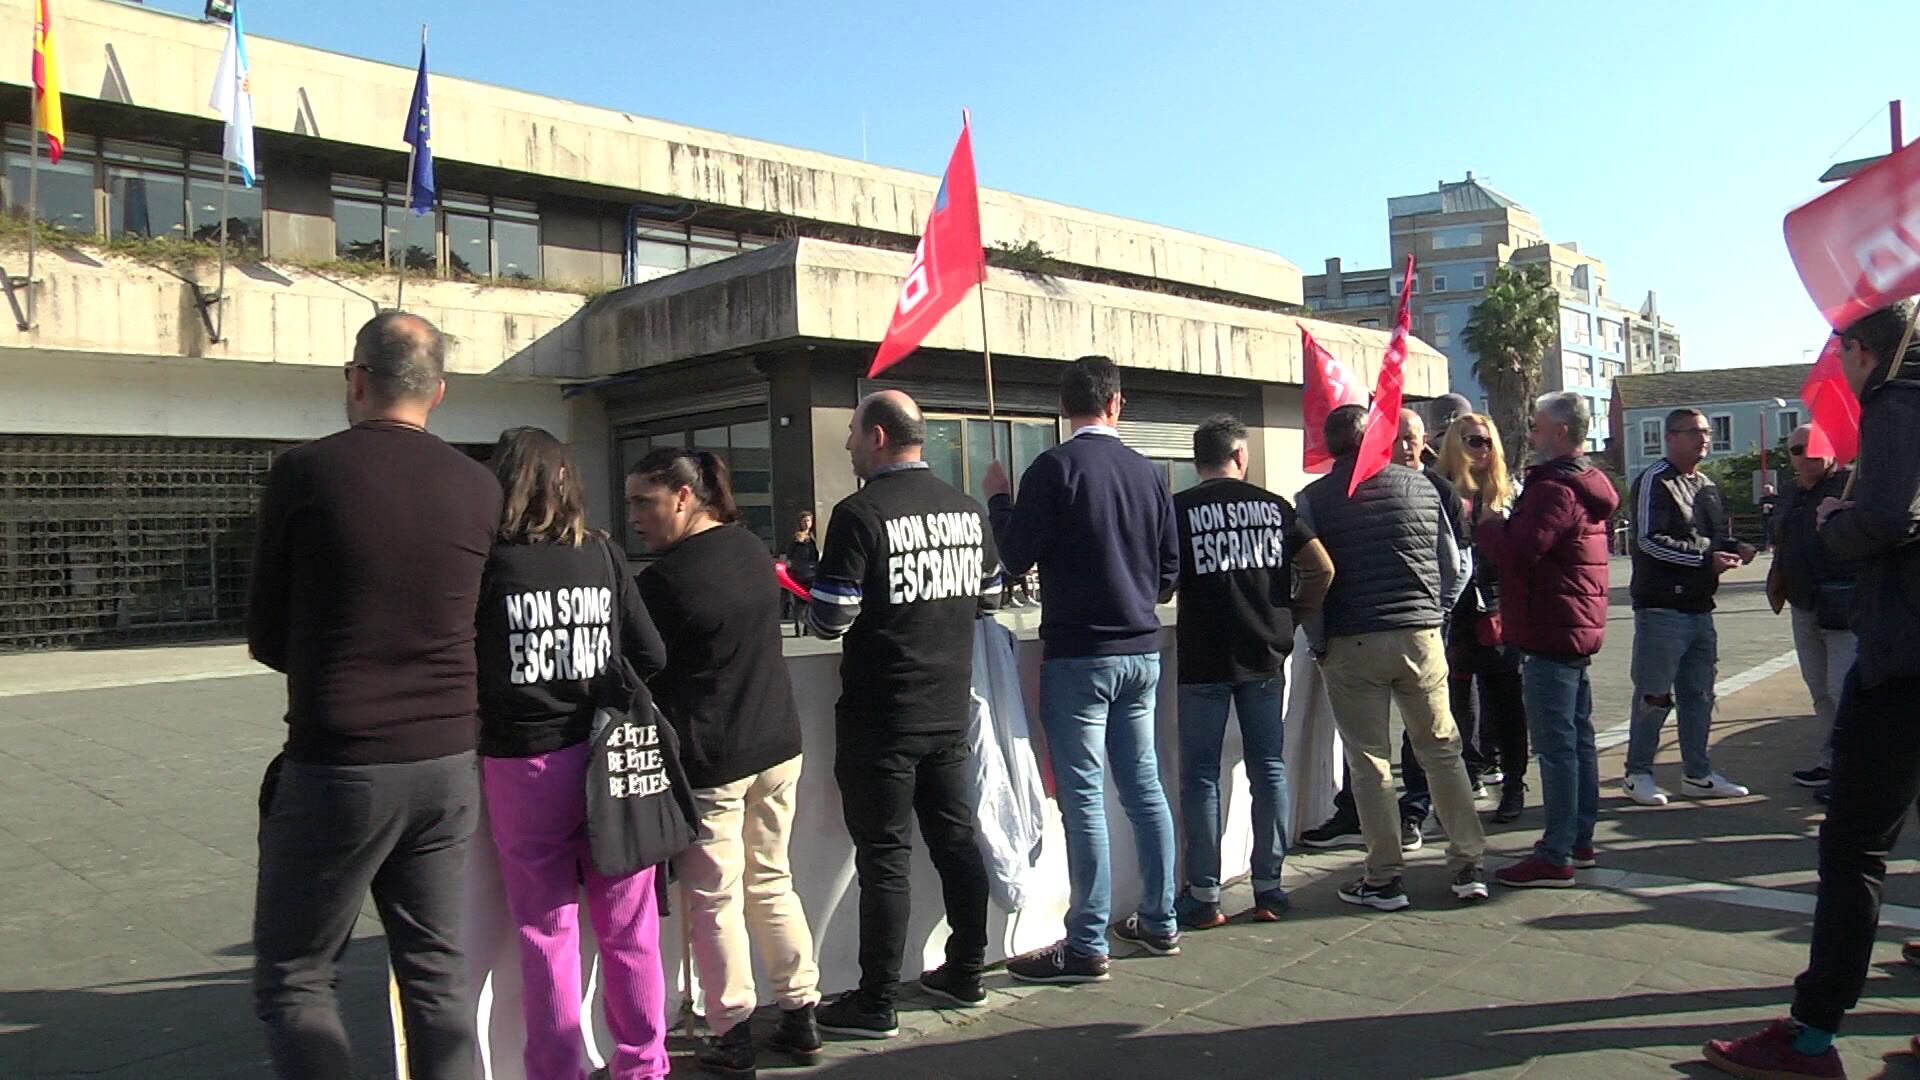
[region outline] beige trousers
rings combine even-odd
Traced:
[[[1417,759],[1427,775],[1435,810],[1449,838],[1449,868],[1455,871],[1482,862],[1486,842],[1461,754],[1462,743],[1450,713],[1445,650],[1438,628],[1386,631],[1331,638],[1321,668],[1351,771],[1353,794],[1367,848],[1366,877],[1369,884],[1381,885],[1401,876],[1404,866],[1399,811],[1392,778],[1389,703],[1397,705]]]
[[[807,918],[793,887],[789,858],[789,842],[802,757],[797,756],[757,774],[717,788],[697,789],[692,794],[700,817],[698,837],[674,862],[688,895],[688,925],[693,953],[705,999],[705,1017],[715,1036],[750,1018],[758,1002],[750,944],[757,948],[780,1006],[790,1009],[819,1002],[818,971]]]

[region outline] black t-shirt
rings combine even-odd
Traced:
[[[839,714],[843,721],[879,726],[888,731],[926,733],[962,731],[968,723],[974,618],[998,606],[1001,582],[999,556],[982,506],[921,467],[880,474],[836,506],[831,517],[815,587],[816,604],[824,613],[816,622],[831,634],[849,610],[857,612],[845,634]]]
[[[639,578],[640,593],[666,646],[667,665],[650,683],[657,704],[676,729],[690,784],[697,788],[717,787],[760,773],[801,753],[801,731],[782,648],[779,589],[768,549],[761,539],[741,526],[719,526],[690,536],[664,553]]]
[[[1286,499],[1240,479],[1214,478],[1174,495],[1180,545],[1179,617],[1176,628],[1180,684],[1236,683],[1266,679],[1280,673],[1292,646],[1291,558],[1312,537]]]
[[[660,670],[667,660],[664,645],[645,608],[625,560],[607,540],[595,534],[578,547],[560,542],[496,544],[486,564],[477,619],[481,726],[480,753],[496,757],[526,757],[583,743],[590,734],[595,703],[594,682],[606,673],[616,653],[626,657],[643,680]]]
[[[252,656],[288,676],[287,758],[314,763],[356,765],[411,762],[473,751],[476,741],[475,616],[482,572],[498,526],[502,495],[492,472],[424,430],[389,421],[371,421],[282,453],[271,468],[260,512],[246,623]]]

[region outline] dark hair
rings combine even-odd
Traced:
[[[700,505],[720,523],[730,524],[741,520],[733,494],[728,466],[716,454],[706,450],[667,448],[652,451],[630,470],[630,475],[670,489],[689,488]]]
[[[374,394],[384,401],[430,399],[445,376],[445,338],[433,324],[420,316],[398,311],[383,311],[363,325],[356,336],[353,364],[364,370],[371,381]]]
[[[1329,413],[1323,425],[1323,436],[1328,452],[1337,458],[1357,453],[1364,438],[1368,409],[1355,403],[1336,408]]]
[[[588,535],[584,490],[570,449],[546,430],[535,427],[518,427],[503,432],[494,449],[490,462],[504,493],[499,538],[506,543],[526,543],[549,540],[580,546]]]
[[[1893,356],[1906,332],[1907,326],[1913,315],[1913,301],[1901,300],[1863,316],[1841,332],[1842,339],[1852,341],[1871,352],[1876,362],[1876,371],[1890,367]]]
[[[1061,400],[1063,411],[1067,416],[1097,416],[1106,413],[1109,402],[1122,392],[1121,379],[1118,366],[1108,357],[1097,355],[1087,355],[1074,360],[1062,377]]]
[[[1248,429],[1240,419],[1230,414],[1221,413],[1206,419],[1195,430],[1193,436],[1194,464],[1200,467],[1216,468],[1227,465],[1235,449],[1247,441]]]
[[[1701,410],[1691,407],[1682,407],[1671,410],[1667,415],[1664,422],[1664,430],[1671,434],[1674,430],[1674,425],[1681,420],[1689,418],[1696,418],[1705,419],[1705,415]]]
[[[888,445],[895,447],[924,446],[929,432],[925,419],[906,408],[897,397],[877,394],[865,400],[860,411],[860,425],[863,431],[878,428],[885,433]]]

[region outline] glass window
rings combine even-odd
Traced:
[[[1732,432],[1732,416],[1723,414],[1710,417],[1710,424],[1712,431],[1712,452],[1731,452],[1733,443]]]
[[[1175,460],[1170,463],[1170,486],[1172,491],[1180,492],[1199,483],[1199,475],[1193,462],[1186,460]]]
[[[965,489],[964,473],[966,462],[964,450],[963,421],[955,419],[930,419],[928,423],[928,434],[923,456],[935,474],[956,488]]]
[[[495,248],[497,253],[497,276],[504,279],[533,280],[541,276],[539,229],[537,222],[496,218],[493,224]]]
[[[397,253],[401,250],[404,236],[404,249],[407,268],[411,270],[434,271],[439,265],[435,213],[415,213],[400,203],[400,197],[396,197],[386,210],[388,249]]]
[[[108,173],[109,236],[134,235],[148,237],[185,238],[185,177],[156,171],[109,166]]]
[[[1447,276],[1440,274],[1434,274],[1433,279],[1432,290],[1435,292],[1444,292],[1448,290],[1448,285]]]
[[[36,214],[44,223],[79,234],[88,235],[97,233],[95,186],[96,182],[92,140],[70,136],[60,163],[52,164],[42,158],[39,170]],[[29,198],[31,159],[28,149],[29,128],[24,125],[8,125],[7,170],[9,209],[18,210],[26,206]]]
[[[1778,413],[1778,438],[1787,438],[1791,436],[1792,432],[1801,425],[1801,417],[1798,410],[1787,410]]]
[[[1057,442],[1057,426],[1055,422],[1023,419],[997,421],[990,429],[988,420],[978,417],[930,418],[925,457],[936,474],[957,488],[984,502],[983,481],[988,464],[996,459],[1009,463],[1009,472],[1015,484],[1033,460]]]
[[[188,227],[192,240],[205,243],[218,243],[224,194],[224,200],[229,244],[242,252],[257,255],[264,250],[262,178],[256,173],[256,187],[245,187],[236,175],[225,186],[221,180],[222,162],[196,155],[188,181],[187,196]]]
[[[1659,455],[1663,450],[1662,421],[1657,419],[1643,419],[1640,423],[1642,453],[1648,455]]]
[[[487,218],[449,211],[445,214],[445,226],[449,272],[451,276],[485,278],[491,276],[492,267]]]
[[[732,424],[729,429],[729,443],[734,449],[744,448],[765,449],[770,448],[770,425],[765,420]]]
[[[383,186],[379,181],[337,176],[332,181],[336,258],[367,262],[382,262],[385,249],[381,229]]]
[[[1487,275],[1483,272],[1477,272],[1472,275],[1472,287],[1475,289],[1481,289],[1486,287],[1487,281]]]
[[[725,451],[729,446],[729,432],[725,426],[695,429],[691,443],[687,444],[695,448],[710,449]]]

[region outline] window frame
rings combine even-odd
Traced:
[[[433,234],[431,276],[437,279],[469,282],[544,281],[544,249],[542,223],[537,202],[475,192],[442,192],[430,214]],[[345,173],[329,173],[330,220],[334,227],[334,257],[364,263],[372,260],[355,259],[341,252],[338,205],[344,201],[378,209],[380,221],[380,264],[395,271],[396,246],[403,250],[407,227],[414,217],[407,205],[407,182]],[[486,222],[487,273],[455,272],[448,233],[449,216]],[[523,277],[502,275],[498,226],[504,221],[533,227],[536,273]],[[393,224],[396,209],[400,215],[400,225]]]
[[[1644,418],[1639,421],[1641,454],[1645,456],[1649,455],[1658,456],[1664,454],[1664,421],[1659,418]]]
[[[1733,451],[1734,435],[1734,416],[1730,413],[1717,413],[1708,415],[1709,427],[1714,430],[1710,438],[1709,453],[1729,453]],[[1719,421],[1725,421],[1727,435],[1724,446],[1718,432]]]

